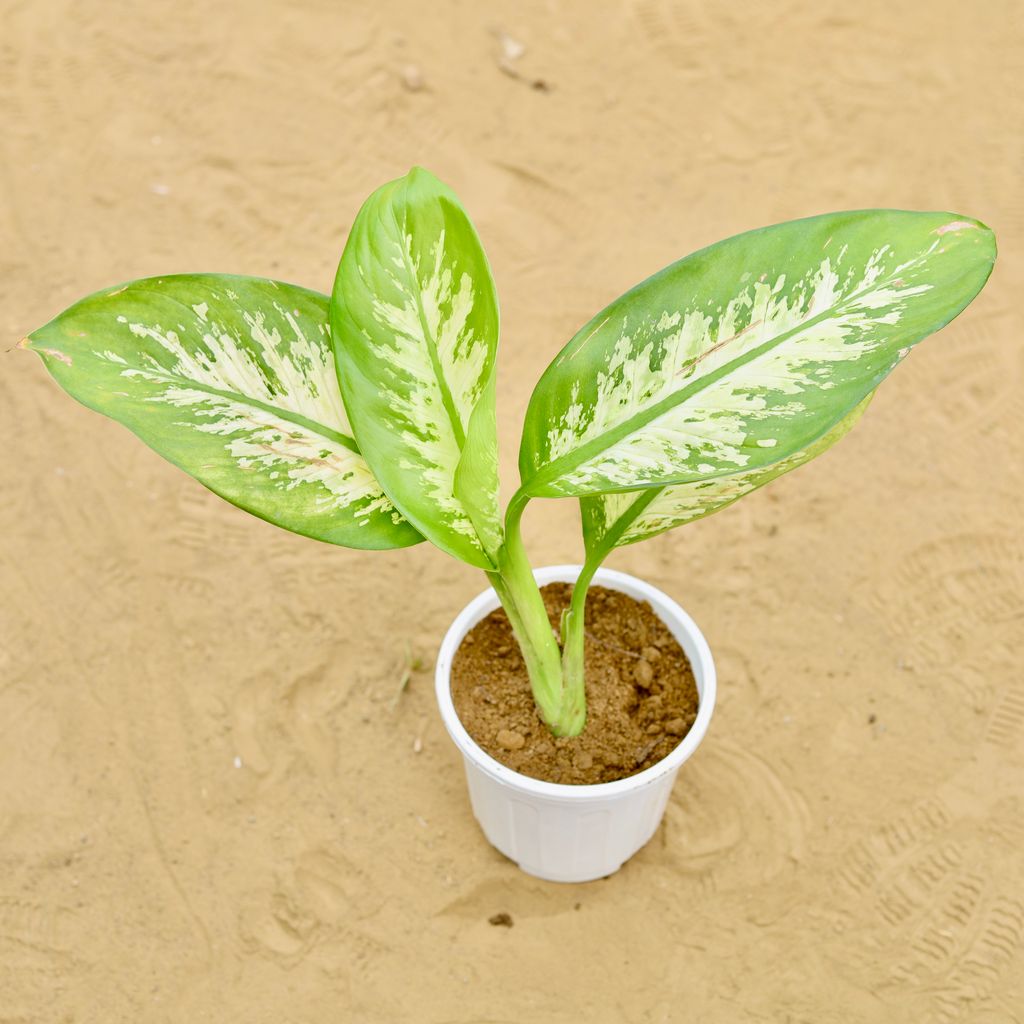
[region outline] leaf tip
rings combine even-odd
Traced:
[[[461,204],[455,192],[443,181],[431,171],[419,165],[413,165],[401,181],[416,194],[433,199],[441,198]]]
[[[430,182],[435,182],[439,180],[434,174],[422,166],[417,164],[411,167],[407,173],[406,177],[411,181],[420,178]]]
[[[58,360],[68,366],[72,366],[73,362],[72,357],[65,352],[54,348],[35,344],[31,336],[27,336],[18,343],[17,347],[30,350],[38,353],[42,356]]]

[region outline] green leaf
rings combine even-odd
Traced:
[[[616,300],[582,329],[551,364],[534,391],[527,413],[520,456],[523,492],[531,496],[578,496],[690,482],[756,470],[806,449],[868,396],[915,344],[953,319],[979,293],[996,259],[994,234],[981,223],[959,215],[879,210],[831,214],[761,229],[723,241],[673,264]]]
[[[422,539],[389,501],[356,447],[342,402],[330,345],[327,297],[297,287],[263,279],[213,275],[182,275],[136,281],[80,301],[26,339],[25,346],[38,353],[57,382],[81,403],[124,424],[157,452],[232,503],[278,526],[313,538],[350,547],[376,549],[408,546]]]
[[[848,433],[863,414],[874,395],[870,395],[847,416],[807,448],[766,466],[670,486],[584,497],[580,499],[587,558],[601,560],[613,548],[641,541],[675,527],[702,518],[726,507],[745,495],[782,475],[803,465],[824,452]]]
[[[478,567],[491,568],[501,534],[497,506],[498,481],[493,382],[498,331],[497,299],[487,261],[471,222],[452,191],[427,172],[416,167],[407,176],[379,188],[360,209],[341,259],[331,303],[331,319],[342,392],[361,451],[396,506],[423,535],[444,550]]]

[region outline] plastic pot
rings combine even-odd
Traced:
[[[517,773],[488,755],[470,736],[456,714],[450,691],[450,672],[454,656],[467,632],[501,604],[493,589],[485,590],[462,610],[445,635],[436,664],[436,694],[445,726],[463,756],[472,809],[488,840],[527,873],[554,882],[584,882],[613,874],[654,835],[662,817],[680,766],[693,754],[707,731],[715,703],[716,675],[709,647],[693,620],[672,599],[646,582],[618,571],[599,569],[592,582],[649,603],[685,651],[691,663],[700,699],[697,717],[688,734],[663,760],[633,776],[612,782],[590,785],[566,785],[542,781]],[[539,584],[576,581],[580,566],[564,565],[537,569],[534,574]]]

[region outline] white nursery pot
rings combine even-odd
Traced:
[[[716,675],[709,647],[693,620],[670,598],[642,580],[614,570],[599,569],[592,582],[649,603],[690,659],[699,696],[698,714],[690,731],[664,759],[636,775],[612,782],[589,785],[554,784],[519,774],[491,757],[472,739],[457,716],[450,692],[451,663],[464,637],[480,621],[501,605],[494,590],[490,588],[471,601],[454,621],[443,639],[436,665],[436,692],[444,724],[463,756],[473,811],[488,840],[529,874],[556,882],[583,882],[613,874],[652,837],[661,820],[680,766],[692,755],[706,733],[715,703]],[[554,582],[574,583],[582,567],[567,565],[542,568],[534,572],[539,586]]]

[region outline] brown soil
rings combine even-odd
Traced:
[[[506,614],[500,608],[478,624],[465,638],[453,661],[451,687],[456,710],[467,731],[488,754],[518,772],[545,781],[574,784],[609,782],[638,773],[662,760],[684,737],[697,717],[698,695],[690,663],[679,644],[647,603],[603,587],[592,587],[587,595],[585,662],[588,720],[581,736],[555,738],[541,719],[533,698],[525,666]],[[558,583],[541,588],[553,628],[571,599],[572,585]]]

